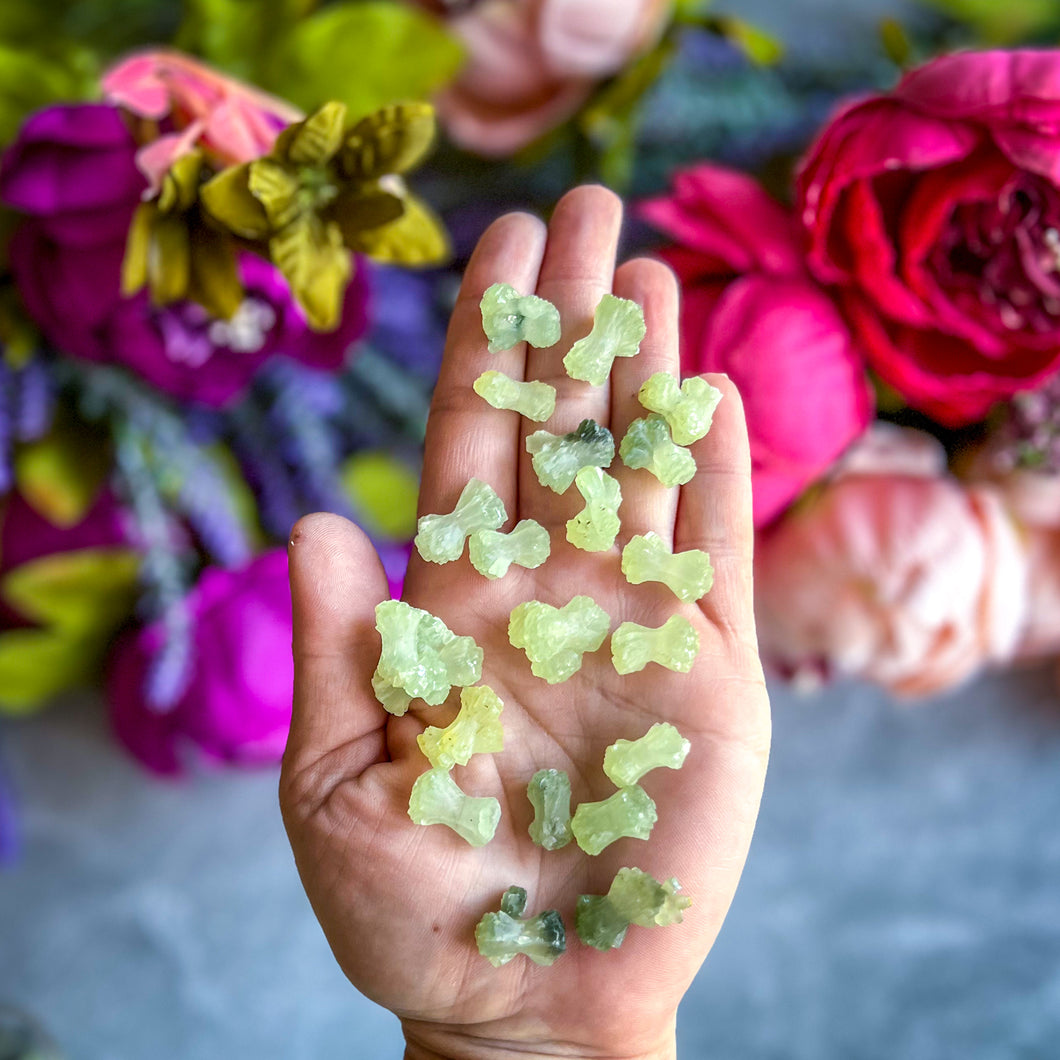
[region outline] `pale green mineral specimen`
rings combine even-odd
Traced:
[[[515,411],[534,422],[544,422],[554,413],[556,401],[556,389],[549,384],[539,381],[519,382],[493,369],[481,374],[474,382],[473,390],[494,408]]]
[[[533,519],[521,520],[508,535],[496,530],[478,531],[471,535],[469,542],[469,555],[471,563],[478,572],[488,579],[502,578],[513,564],[529,569],[535,569],[546,561],[550,553],[550,538],[547,530]]]
[[[523,921],[527,896],[525,889],[513,886],[502,896],[500,912],[486,912],[476,927],[475,934],[478,950],[495,967],[501,967],[521,952],[538,965],[550,966],[566,950],[565,928],[558,911],[549,910]]]
[[[474,753],[494,753],[503,750],[503,729],[499,719],[504,702],[486,685],[462,688],[460,697],[461,706],[457,717],[445,728],[430,726],[416,738],[420,748],[434,768],[450,769],[455,765],[465,766]]]
[[[375,610],[377,627],[382,639],[382,652],[372,683],[377,696],[388,712],[403,715],[414,698],[422,698],[432,706],[444,702],[452,685],[463,686],[474,684],[481,678],[483,651],[470,636],[457,636],[439,619],[402,601],[389,600],[379,603]]]
[[[618,787],[627,787],[638,783],[645,774],[656,768],[681,769],[691,745],[672,724],[666,723],[653,724],[644,736],[634,741],[620,739],[606,749],[603,766],[604,773]]]
[[[666,486],[682,485],[690,481],[696,471],[695,459],[689,450],[673,443],[667,422],[660,414],[652,413],[648,417],[635,419],[630,425],[620,445],[620,455],[626,466],[632,469],[644,468],[650,471]]]
[[[691,899],[677,894],[680,887],[675,877],[661,883],[639,868],[622,868],[615,877],[607,895],[580,895],[576,907],[576,930],[579,937],[586,944],[601,950],[617,948],[624,939],[628,926],[632,924],[644,927],[669,926],[683,921],[683,911],[691,905]]]
[[[609,550],[613,544],[621,524],[617,512],[621,502],[621,491],[618,481],[597,467],[584,467],[576,474],[575,485],[585,500],[585,508],[566,524],[566,537],[571,544],[583,550],[593,552]]]
[[[685,673],[691,669],[699,647],[699,634],[687,619],[679,615],[673,615],[661,627],[653,628],[642,626],[632,622],[623,622],[612,636],[611,646],[614,668],[621,675],[640,671],[650,662],[654,662],[670,670]]]
[[[591,855],[596,855],[612,843],[621,838],[633,838],[647,840],[657,819],[656,805],[650,796],[638,785],[622,788],[604,801],[580,804],[574,814],[571,827],[575,839],[582,850]]]
[[[553,769],[543,769],[535,773],[528,785],[527,794],[535,813],[534,819],[529,828],[530,837],[534,843],[550,851],[565,847],[572,839],[570,806],[571,790],[569,778],[564,771]]]
[[[420,776],[413,785],[407,813],[413,822],[420,825],[442,824],[453,830],[474,848],[490,842],[494,835],[502,813],[497,798],[468,796],[459,787],[445,768],[432,768]]]
[[[498,528],[508,517],[503,502],[491,486],[473,477],[464,488],[453,511],[448,514],[431,514],[423,516],[417,521],[416,547],[422,558],[430,562],[442,564],[454,561],[462,554],[466,538],[475,531]]]
[[[688,445],[704,437],[710,429],[714,412],[722,397],[722,392],[699,376],[692,376],[679,385],[675,377],[664,371],[653,374],[642,386],[638,396],[643,407],[664,417],[671,428],[673,441],[681,445]]]
[[[509,640],[514,647],[524,649],[531,663],[532,673],[552,684],[567,680],[581,668],[583,653],[596,651],[602,644],[610,625],[609,615],[589,597],[579,595],[560,609],[536,600],[524,602],[511,611],[509,626]]]
[[[595,386],[602,386],[610,374],[613,362],[618,357],[632,357],[638,353],[640,344],[647,332],[642,307],[633,301],[605,294],[596,309],[593,327],[590,334],[574,343],[564,359],[564,365],[570,377],[588,382]]]
[[[510,349],[523,340],[538,348],[550,347],[558,342],[561,334],[560,318],[557,308],[547,300],[531,295],[522,295],[507,283],[495,283],[485,291],[480,304],[484,330],[489,341],[488,350],[492,353]]]
[[[556,435],[543,430],[536,432],[526,438],[526,449],[532,456],[532,463],[540,483],[558,493],[564,493],[573,482],[579,470],[586,466],[609,467],[614,458],[615,446],[611,432],[588,418],[574,431],[565,435]]]
[[[673,554],[654,530],[632,537],[622,552],[621,569],[628,582],[634,585],[650,582],[659,582],[666,585],[681,601],[690,602],[700,599],[712,587],[714,574],[709,555],[703,551],[695,549]]]

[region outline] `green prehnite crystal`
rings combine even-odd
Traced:
[[[571,826],[574,837],[581,849],[591,855],[597,855],[610,844],[622,838],[648,839],[657,818],[656,806],[650,796],[638,785],[622,788],[604,801],[580,804],[574,813]]]
[[[714,412],[722,397],[722,392],[699,376],[688,377],[681,385],[674,376],[666,372],[659,372],[652,375],[641,387],[638,397],[643,407],[664,417],[671,428],[673,441],[680,445],[688,445],[704,437],[710,429]]]
[[[446,825],[473,847],[483,846],[493,838],[501,815],[500,803],[494,797],[472,797],[463,792],[445,768],[432,768],[420,776],[413,785],[409,803],[408,814],[411,820],[418,825]]]
[[[690,481],[696,471],[696,462],[690,451],[674,443],[666,420],[660,414],[652,413],[648,417],[635,419],[630,425],[620,445],[620,455],[626,466],[632,469],[648,469],[666,486],[682,485]]]
[[[499,719],[504,702],[486,685],[463,688],[460,695],[461,705],[457,717],[446,727],[429,726],[416,738],[420,748],[434,768],[450,769],[455,765],[465,766],[474,753],[495,753],[503,750],[503,729]]]
[[[543,381],[517,381],[495,370],[488,370],[480,375],[473,384],[474,391],[494,408],[515,411],[534,422],[544,422],[554,413],[556,401],[556,389]]]
[[[596,466],[581,468],[575,478],[575,485],[585,500],[585,508],[566,524],[566,536],[568,541],[577,548],[591,552],[604,551],[612,547],[620,526],[620,521],[617,512],[622,500],[620,487],[618,481]]]
[[[627,787],[638,783],[645,774],[656,768],[681,769],[691,745],[672,724],[666,723],[653,724],[644,736],[634,741],[620,739],[606,749],[603,766],[604,774],[618,787]]]
[[[691,899],[677,894],[680,887],[675,877],[661,883],[639,868],[621,868],[615,877],[607,895],[580,895],[576,907],[576,932],[583,942],[602,951],[620,947],[630,924],[645,927],[668,926],[682,922],[683,911],[691,905]]]
[[[561,330],[559,313],[555,306],[546,300],[533,295],[522,295],[507,283],[496,283],[486,290],[480,303],[484,331],[489,341],[488,352],[495,353],[510,349],[523,340],[538,348],[546,348],[554,345],[560,340]]]
[[[495,530],[508,518],[503,501],[490,486],[473,477],[464,488],[453,511],[447,514],[431,514],[423,516],[417,521],[417,532],[414,542],[419,553],[424,560],[440,564],[455,561],[462,554],[466,538],[478,530]]]
[[[553,769],[543,769],[535,773],[528,785],[527,794],[535,813],[534,819],[529,828],[530,837],[534,843],[550,851],[565,847],[572,840],[570,807],[571,789],[569,778],[564,771]]]
[[[621,675],[640,671],[650,662],[654,662],[670,670],[685,673],[691,669],[699,647],[699,634],[687,619],[679,615],[674,615],[658,628],[645,627],[632,622],[623,622],[612,636],[611,646],[614,668]]]
[[[610,617],[590,597],[579,595],[560,609],[536,600],[524,602],[512,610],[509,623],[509,640],[514,647],[524,649],[530,661],[532,673],[552,684],[567,680],[581,668],[583,653],[596,651],[602,644],[610,625]]]
[[[609,376],[614,360],[618,357],[632,357],[638,353],[640,344],[647,332],[642,307],[635,302],[605,293],[596,309],[592,331],[585,337],[574,343],[564,359],[564,365],[570,377],[588,382],[595,386],[602,386]]]
[[[713,585],[714,573],[708,553],[695,549],[673,554],[654,530],[645,534],[634,536],[623,549],[621,563],[622,572],[630,584],[637,585],[646,582],[659,582],[666,585],[681,601],[690,602],[700,599]]]
[[[433,706],[444,702],[452,686],[472,685],[481,679],[483,651],[470,636],[460,636],[451,632],[441,620],[402,601],[389,600],[379,603],[375,610],[377,627],[382,639],[382,653],[372,681],[376,695],[387,710],[396,715],[405,714],[413,698],[421,698]]]
[[[533,519],[527,519],[519,522],[509,534],[493,530],[478,531],[471,535],[469,542],[469,555],[471,563],[479,573],[490,579],[502,578],[513,564],[529,569],[535,569],[546,561],[550,553],[550,538],[547,530]]]
[[[500,912],[486,912],[475,928],[476,944],[481,955],[487,958],[494,967],[500,967],[521,953],[539,965],[550,966],[566,949],[565,931],[561,917],[556,910],[548,910],[528,919],[521,919],[526,903],[526,890],[512,886],[502,898]]]
[[[541,484],[562,495],[571,485],[580,469],[590,466],[604,468],[611,465],[616,450],[611,432],[588,418],[574,431],[565,435],[556,435],[543,430],[535,432],[526,438],[526,449],[532,456],[533,467]]]

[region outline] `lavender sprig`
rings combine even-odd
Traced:
[[[46,361],[38,354],[30,359],[17,374],[17,383],[13,406],[14,420],[14,435],[18,441],[29,442],[39,439],[49,430],[53,419],[55,404],[55,383]]]

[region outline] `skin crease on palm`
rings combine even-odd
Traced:
[[[657,370],[678,371],[677,286],[667,267],[643,258],[614,269],[622,203],[606,189],[586,185],[561,199],[548,226],[526,214],[504,215],[484,234],[467,269],[453,316],[427,431],[420,514],[450,511],[470,477],[484,479],[503,497],[510,521],[534,517],[551,532],[552,554],[544,566],[490,581],[475,573],[467,557],[441,567],[412,556],[403,597],[484,647],[483,680],[503,698],[504,752],[474,757],[452,775],[467,794],[497,796],[503,816],[493,841],[474,850],[444,826],[413,826],[406,811],[413,782],[428,766],[415,741],[427,724],[445,725],[455,716],[456,688],[448,704],[390,717],[372,695],[370,680],[380,652],[373,607],[387,596],[387,582],[371,545],[353,524],[327,513],[306,517],[291,532],[290,564],[294,612],[295,696],[293,723],[281,779],[281,806],[302,881],[337,959],[354,986],[401,1018],[409,1057],[549,1056],[615,1058],[673,1057],[676,1008],[716,937],[736,889],[757,815],[768,755],[769,707],[757,651],[752,609],[750,463],[739,395],[724,376],[706,377],[725,392],[710,434],[692,446],[699,473],[681,489],[664,489],[647,471],[611,466],[623,490],[620,536],[610,552],[585,554],[565,542],[565,524],[583,503],[575,489],[560,497],[538,484],[523,442],[532,430],[568,431],[590,416],[621,436],[641,410],[636,391]],[[653,770],[641,783],[657,803],[659,819],[649,841],[624,839],[591,858],[574,845],[551,853],[530,843],[527,781],[541,767],[568,771],[576,804],[605,798],[615,790],[602,772],[604,749],[618,738],[640,738],[655,721],[671,721],[692,744],[683,770]],[[612,616],[612,630],[625,619],[656,627],[677,611],[694,622],[702,645],[691,674],[672,673],[652,664],[636,675],[617,676],[606,642],[568,682],[551,686],[531,675],[527,658],[507,643],[508,614],[517,603],[535,598],[559,607],[576,594],[588,594]],[[617,869],[636,865],[659,878],[676,876],[693,903],[680,926],[630,930],[620,949],[600,953],[576,939],[573,913],[579,893],[605,894]],[[473,927],[513,883],[528,891],[527,916],[555,907],[567,925],[567,951],[549,968],[519,957],[497,970],[476,952]],[[572,342],[589,331],[596,303],[610,291],[644,305],[648,332],[637,357],[617,361],[608,384],[598,389],[566,377],[561,360]],[[498,280],[549,299],[560,309],[564,335],[556,347],[488,354],[478,306],[483,290]],[[682,604],[661,584],[628,585],[620,573],[620,549],[630,537],[650,529],[678,550],[705,548],[717,571],[714,588],[697,604]],[[544,426],[491,407],[472,391],[473,380],[488,367],[558,387],[557,410]]]

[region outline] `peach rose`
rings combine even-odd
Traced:
[[[439,113],[452,139],[462,147],[489,156],[504,156],[515,152],[573,115],[590,94],[595,82],[618,72],[632,57],[653,45],[666,23],[673,0],[520,0],[485,0],[448,19],[450,27],[466,46],[469,60],[458,79],[438,100]],[[420,0],[426,6],[438,9],[438,2]]]
[[[957,685],[985,664],[1007,660],[1015,650],[1027,609],[1026,556],[1016,527],[997,491],[986,485],[965,488],[953,478],[931,472],[922,436],[907,441],[919,450],[910,457],[893,435],[882,447],[872,431],[866,444],[876,449],[861,465],[855,455],[845,470],[760,537],[755,564],[757,614],[762,655],[782,672],[807,682],[841,674],[870,679],[901,696],[929,695]]]

